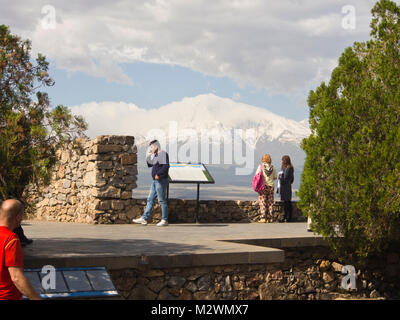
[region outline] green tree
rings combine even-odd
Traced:
[[[323,235],[338,254],[350,261],[366,262],[365,258],[383,253],[393,243],[399,239],[400,233],[400,37],[400,7],[390,0],[381,0],[376,3],[372,10],[371,39],[366,42],[356,42],[343,52],[328,84],[323,82],[315,91],[311,91],[308,98],[311,135],[302,141],[302,147],[306,153],[305,165],[298,194],[300,199],[299,206],[306,215],[311,217],[313,230]]]
[[[55,150],[78,136],[84,136],[84,132],[87,128],[87,124],[82,117],[72,115],[69,109],[61,104],[52,109],[47,93],[40,91],[41,88],[54,85],[54,82],[47,73],[49,64],[43,55],[39,54],[34,62],[30,60],[31,40],[22,40],[17,36],[12,34],[7,26],[0,24],[0,198],[6,199],[10,197],[21,198],[25,187],[32,182],[39,186],[45,184],[49,181],[52,166],[55,161]]]

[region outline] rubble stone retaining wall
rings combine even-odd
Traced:
[[[53,169],[50,185],[44,188],[42,193],[38,193],[32,185],[27,190],[28,196],[35,205],[34,219],[86,223],[111,223],[117,221],[125,211],[133,206],[132,190],[136,188],[137,172],[137,149],[134,143],[134,136],[99,136],[93,140],[77,139],[63,150],[57,150],[57,162]]]
[[[238,200],[199,200],[199,221],[206,223],[246,223],[255,222],[260,219],[260,214],[258,201]],[[174,199],[169,199],[168,207],[169,217],[169,222],[176,223],[193,223],[195,220],[196,204],[196,200]],[[277,200],[273,207],[273,215],[275,222],[283,218],[283,203]],[[292,217],[293,221],[306,221],[297,207],[297,203],[293,201],[293,212]],[[152,222],[155,223],[161,220],[161,207],[157,202],[153,208]],[[146,206],[147,199],[137,199],[135,211],[143,213]]]
[[[368,265],[368,270],[355,268],[356,289],[348,291],[342,288],[341,283],[344,276],[342,272],[343,264],[339,262],[327,247],[298,247],[296,248],[285,248],[285,261],[281,263],[234,265],[161,269],[131,269],[111,270],[112,277],[122,299],[159,300],[218,300],[222,299],[237,300],[274,300],[278,299],[299,300],[365,299],[400,299],[400,269],[399,265],[400,259],[399,253],[389,253],[385,259],[372,261]]]

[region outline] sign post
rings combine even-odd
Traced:
[[[200,188],[200,184],[214,184],[215,182],[211,175],[203,163],[198,163],[194,164],[190,163],[183,163],[177,162],[175,163],[170,163],[169,173],[168,175],[169,183],[196,183],[197,185],[196,207],[195,218],[196,223],[199,223],[199,202]],[[169,186],[168,184],[167,193],[167,202],[169,198]]]

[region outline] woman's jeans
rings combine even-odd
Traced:
[[[168,178],[164,178],[157,180],[153,180],[147,200],[147,204],[144,212],[142,216],[143,219],[148,220],[151,214],[154,203],[156,198],[158,198],[158,201],[161,207],[162,217],[163,220],[168,220],[168,209],[167,196]]]

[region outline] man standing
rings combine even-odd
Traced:
[[[161,149],[160,143],[156,140],[152,140],[149,145],[150,147],[146,159],[148,167],[152,167],[152,171],[151,173],[153,180],[147,200],[147,204],[144,212],[141,218],[132,220],[133,222],[138,224],[147,225],[147,220],[149,219],[154,203],[156,196],[161,206],[162,216],[162,220],[156,226],[168,226],[168,214],[167,191],[169,180],[168,181],[169,161],[169,157],[167,152]]]
[[[22,294],[32,300],[41,300],[40,296],[33,288],[24,274],[22,249],[19,237],[12,231],[21,224],[24,208],[20,201],[13,199],[8,199],[1,204],[0,211],[0,300],[18,300],[22,299]]]

